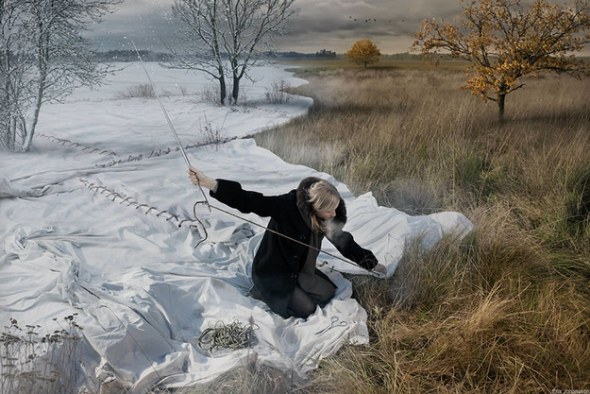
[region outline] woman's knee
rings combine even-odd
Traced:
[[[287,310],[288,314],[291,316],[299,318],[306,318],[308,317],[315,312],[316,307],[315,303],[313,308],[311,308],[307,306],[296,306],[293,308],[290,306]]]
[[[311,298],[319,305],[323,307],[327,304],[334,298],[336,293],[336,288],[332,285],[326,282],[326,285],[322,286],[316,294],[311,295]]]
[[[336,289],[333,286],[329,286],[325,291],[324,293],[323,302],[328,302],[334,298],[336,293]]]
[[[294,292],[288,306],[287,311],[291,316],[302,318],[306,318],[315,312],[317,305],[315,301],[310,298],[308,294],[298,287],[297,287]]]

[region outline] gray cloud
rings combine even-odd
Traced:
[[[384,53],[406,52],[412,41],[407,35],[418,30],[422,19],[434,16],[448,18],[458,13],[460,9],[458,0],[415,0],[411,2],[400,0],[355,1],[351,0],[299,0],[294,3],[299,13],[290,20],[289,34],[276,40],[275,46],[281,51],[315,52],[322,49],[344,52],[358,39],[368,38],[374,41]],[[90,35],[91,40],[102,49],[129,49],[131,39],[140,47],[161,50],[165,49],[165,44],[175,41],[172,34],[174,22],[171,17],[171,5],[174,0],[127,0],[118,6],[116,12],[106,17],[104,22],[94,27]]]
[[[300,0],[298,3],[299,13],[292,21],[290,34],[282,40],[283,44],[288,47],[310,48],[320,46],[327,49],[343,52],[350,48],[355,41],[362,38],[368,38],[375,42],[385,53],[403,52],[408,50],[413,40],[408,35],[417,31],[423,19],[435,16],[451,20],[461,12],[459,1],[449,0],[416,0],[411,2],[400,0],[384,0],[372,1]]]
[[[396,53],[408,51],[413,39],[408,35],[419,30],[422,20],[435,17],[451,21],[462,13],[460,0],[376,0],[366,1],[344,0],[297,0],[294,4],[299,13],[290,20],[288,34],[275,40],[276,50],[283,51],[316,52],[322,48],[342,53],[349,49],[356,40],[366,37],[376,43],[383,53]],[[164,50],[166,43],[174,43],[173,31],[174,25],[171,15],[171,6],[174,0],[125,0],[118,8],[117,12],[106,17],[105,22],[95,27],[90,36],[94,43],[104,49],[129,49],[131,39],[142,49]]]

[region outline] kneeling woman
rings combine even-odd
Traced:
[[[286,194],[275,196],[265,196],[257,192],[243,190],[238,182],[209,178],[201,171],[191,168],[189,178],[193,184],[202,186],[210,190],[210,195],[223,203],[244,213],[255,213],[260,216],[271,217],[268,228],[310,246],[310,248],[266,230],[254,259],[252,269],[252,279],[254,286],[251,293],[261,299],[276,313],[286,318],[292,316],[306,318],[315,311],[317,305],[323,307],[334,297],[336,287],[327,276],[316,268],[316,261],[324,235],[333,243],[343,256],[355,262],[365,269],[386,273],[386,268],[379,263],[372,252],[361,247],[355,242],[351,234],[341,230],[346,222],[346,207],[336,188],[328,182],[319,178],[311,177],[303,179],[297,189]]]

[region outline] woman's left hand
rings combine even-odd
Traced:
[[[387,274],[387,270],[385,266],[381,264],[377,264],[372,270],[380,274],[385,275]]]

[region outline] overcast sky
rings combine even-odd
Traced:
[[[412,41],[408,34],[419,30],[422,19],[435,17],[450,20],[460,13],[460,0],[369,0],[365,1],[343,0],[296,0],[294,6],[298,11],[296,16],[291,19],[289,24],[290,32],[275,43],[277,51],[292,51],[312,53],[325,49],[342,53],[349,49],[356,40],[366,37],[376,43],[383,53],[396,53],[407,52]],[[174,0],[126,0],[118,6],[115,13],[107,16],[104,21],[93,30],[93,41],[101,45],[103,49],[129,49],[132,39],[140,49],[162,50],[164,43],[172,41],[171,30],[171,5]]]

